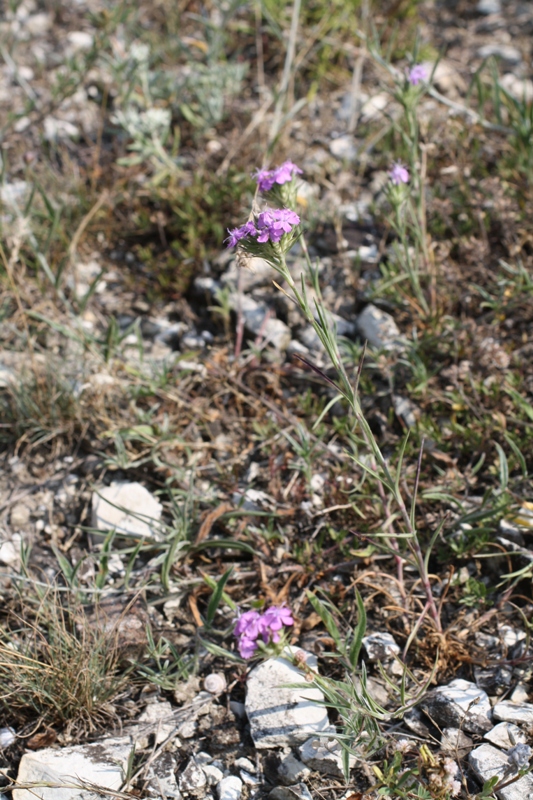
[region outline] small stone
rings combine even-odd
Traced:
[[[16,530],[26,527],[30,521],[30,510],[26,504],[17,504],[11,509],[10,520],[11,527]]]
[[[140,726],[148,726],[149,730],[145,735],[145,748],[148,747],[148,737],[149,733],[155,733],[155,745],[161,744],[172,735],[177,726],[174,717],[173,709],[169,701],[158,701],[160,702],[150,703],[139,717],[137,721]],[[136,739],[136,745],[138,749],[145,749],[140,747],[139,739]]]
[[[392,400],[394,411],[398,418],[404,423],[407,428],[413,428],[416,426],[417,420],[420,414],[420,410],[409,398],[405,398],[397,395],[393,395]]]
[[[515,47],[511,45],[499,44],[488,44],[481,47],[477,51],[477,56],[483,59],[486,59],[492,56],[501,59],[511,65],[518,65],[522,60],[521,52]]]
[[[240,778],[236,776],[229,776],[222,779],[217,787],[217,793],[219,800],[239,800],[242,792],[242,782]]]
[[[239,286],[240,290],[244,292],[248,292],[260,286],[270,285],[276,277],[276,273],[273,268],[265,259],[258,257],[252,257],[244,261],[245,265],[242,267],[237,266],[237,261],[233,260],[230,265],[228,270],[222,275],[220,281],[223,286],[229,285],[235,289]]]
[[[441,745],[442,749],[455,754],[456,752],[461,759],[470,750],[473,745],[473,741],[470,737],[466,736],[462,730],[458,728],[444,728],[442,734]]]
[[[59,800],[60,796],[66,800],[89,800],[88,792],[81,786],[81,781],[109,790],[106,795],[121,789],[134,746],[130,738],[122,738],[106,739],[85,745],[56,749],[47,748],[32,752],[26,752],[22,757],[18,770],[17,783],[25,786],[39,784],[38,788],[17,788],[13,790],[13,800]],[[80,783],[80,788],[60,789],[64,785],[69,787]],[[48,787],[41,784],[53,784]]]
[[[477,12],[484,15],[499,14],[502,12],[501,0],[478,0],[476,7]]]
[[[533,81],[529,79],[520,79],[512,73],[506,73],[499,81],[501,86],[513,97],[517,100],[527,103],[531,103],[533,100]]]
[[[524,631],[516,630],[508,625],[502,625],[499,629],[500,638],[503,645],[507,648],[511,648],[515,646],[526,639],[526,634]]]
[[[278,778],[284,786],[291,786],[304,780],[310,775],[310,770],[303,762],[296,758],[291,753],[282,759],[278,769]]]
[[[312,738],[307,741],[299,750],[302,761],[310,768],[324,774],[340,778],[344,777],[341,746],[336,739],[318,738]],[[355,763],[355,756],[350,756],[349,763],[351,769]]]
[[[109,486],[103,487],[98,493],[94,492],[92,498],[92,526],[98,530],[107,532],[113,530],[120,534],[135,537],[147,537],[161,539],[157,524],[161,518],[162,506],[147,489],[137,482],[114,482]]]
[[[0,542],[0,563],[10,567],[17,568],[20,564],[20,551],[21,539],[20,534],[15,533],[11,539]]]
[[[238,701],[230,701],[229,706],[230,711],[232,712],[235,718],[239,720],[243,720],[246,715],[245,704]]]
[[[45,140],[52,142],[58,140],[75,139],[79,138],[80,132],[78,127],[69,121],[58,119],[50,116],[45,118],[43,123]]]
[[[46,12],[42,12],[27,17],[24,21],[24,27],[26,32],[31,36],[43,36],[52,26],[52,15]]]
[[[268,795],[268,800],[312,800],[312,796],[307,787],[304,783],[300,783],[294,786],[279,786],[274,788]]]
[[[433,721],[440,725],[451,727],[460,727],[468,733],[484,733],[492,727],[492,713],[489,699],[486,693],[470,681],[456,679],[446,686],[439,687],[428,694],[420,705]]]
[[[248,758],[244,757],[237,758],[234,763],[234,766],[239,769],[243,769],[253,774],[257,772],[256,767]]]
[[[509,701],[502,701],[494,706],[493,713],[495,719],[507,722],[521,723],[529,725],[533,725],[533,704],[527,703],[516,704]]]
[[[477,667],[474,668],[474,674],[476,685],[485,691],[491,696],[497,696],[502,694],[510,688],[513,678],[512,669],[495,665],[484,669]]]
[[[259,749],[288,746],[300,744],[314,734],[327,731],[330,727],[326,708],[319,704],[324,702],[324,695],[318,688],[312,687],[305,681],[301,671],[286,659],[281,656],[268,660],[254,668],[248,676],[245,708],[250,724],[251,733],[255,746]],[[286,654],[304,653],[307,666],[316,671],[318,661],[313,654],[292,647],[284,649]],[[302,689],[286,688],[286,684],[301,683]]]
[[[0,728],[0,750],[7,748],[13,744],[16,740],[16,734],[13,728],[9,727]]]
[[[398,351],[404,349],[405,344],[402,340],[400,332],[392,316],[370,303],[365,308],[357,317],[356,323],[360,336],[367,340],[372,347],[392,351]]]
[[[470,753],[469,762],[473,771],[482,784],[495,775],[501,778],[505,774],[512,775],[506,772],[510,766],[506,754],[489,744],[483,744]],[[523,800],[533,793],[533,777],[530,773],[519,780],[495,792],[501,800]]]
[[[527,743],[527,738],[520,728],[512,723],[505,722],[501,722],[484,735],[485,739],[499,747],[506,750],[519,743]]]
[[[391,101],[390,93],[386,92],[381,92],[366,100],[363,105],[361,111],[361,120],[365,123],[383,118],[385,110]]]
[[[230,307],[238,314],[239,303],[245,326],[249,332],[257,336],[261,336],[264,342],[270,344],[276,349],[282,351],[286,350],[292,338],[290,328],[283,322],[275,317],[274,313],[265,303],[257,301],[247,295],[235,293],[230,297]]]
[[[528,703],[529,699],[529,693],[527,687],[520,684],[515,687],[509,699],[512,703],[517,704],[521,704]]]
[[[358,149],[352,135],[343,135],[331,141],[329,148],[333,156],[338,159],[344,161],[354,161],[357,157],[358,153]]]
[[[198,765],[193,757],[189,761],[186,766],[179,779],[179,789],[182,793],[202,798],[205,794],[205,788],[207,783],[207,779],[203,769]]]
[[[372,662],[384,661],[393,658],[400,653],[400,648],[391,634],[378,632],[364,637],[362,641],[367,654],[368,660]]]
[[[93,46],[94,38],[91,33],[84,31],[73,31],[68,33],[66,39],[70,50],[74,52],[88,50]]]
[[[223,771],[217,767],[211,764],[206,764],[202,766],[203,771],[206,776],[207,782],[209,786],[217,786],[224,777]]]
[[[176,777],[177,762],[173,754],[169,752],[163,752],[151,763],[146,777],[148,781],[148,785],[145,790],[148,797],[160,800],[161,796],[169,800],[180,800],[181,798]]]

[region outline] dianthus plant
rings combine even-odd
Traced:
[[[423,554],[416,527],[415,511],[417,485],[414,490],[410,508],[405,503],[400,488],[401,459],[395,470],[386,460],[362,411],[358,397],[357,380],[349,376],[340,356],[336,332],[321,298],[317,269],[312,266],[300,225],[300,219],[295,209],[298,176],[302,171],[290,161],[273,171],[261,170],[255,174],[259,191],[266,201],[278,204],[277,208],[267,207],[252,214],[247,222],[238,228],[229,231],[228,247],[238,246],[241,256],[247,254],[264,258],[277,272],[286,286],[276,286],[296,303],[308,323],[314,328],[336,372],[336,381],[308,362],[309,366],[322,375],[346,402],[354,416],[363,439],[371,454],[370,462],[355,461],[377,481],[388,522],[393,518],[399,520],[401,531],[395,535],[383,534],[376,541],[395,558],[401,584],[403,588],[403,562],[415,566],[420,576],[426,599],[425,606],[412,632],[413,637],[426,614],[432,619],[435,629],[441,633],[440,615],[432,592],[428,571],[429,549]],[[313,304],[309,301],[306,277],[302,272],[296,281],[287,264],[287,253],[298,239],[306,259],[308,276],[314,295]],[[391,170],[391,182],[394,189],[405,191],[407,187],[408,172],[399,164]],[[400,553],[400,541],[405,541],[406,548]],[[396,507],[395,511],[389,511],[391,500]],[[350,451],[347,456],[354,458]]]

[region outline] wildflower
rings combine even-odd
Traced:
[[[246,659],[251,658],[254,654],[258,647],[257,640],[249,639],[245,637],[241,637],[238,643],[239,652],[242,658]]]
[[[257,231],[253,222],[250,221],[243,225],[232,230],[228,229],[229,236],[224,240],[228,242],[227,248],[231,248],[236,246],[240,240],[249,236],[257,235]]]
[[[411,744],[409,740],[405,738],[401,738],[397,740],[394,746],[394,750],[403,754],[407,752],[410,748]]]
[[[261,614],[253,609],[242,614],[238,617],[234,631],[235,635],[246,639],[255,640],[260,633],[262,633]]]
[[[529,761],[532,755],[532,751],[531,747],[523,743],[519,743],[507,751],[507,761],[518,770],[525,768],[529,765]]]
[[[428,76],[428,72],[426,67],[422,64],[416,64],[410,68],[407,78],[409,83],[413,86],[417,86],[418,84],[427,80]]]
[[[280,633],[281,629],[294,623],[291,611],[286,606],[279,607],[270,607],[263,615],[253,609],[238,616],[235,627],[234,632],[238,639],[238,648],[242,658],[251,658],[259,647],[257,639],[261,636],[265,644],[273,643],[277,644],[280,640]]]
[[[302,170],[295,164],[289,160],[288,160],[274,171],[274,179],[276,184],[281,185],[292,180],[293,176],[297,174],[302,174]]]
[[[451,758],[446,758],[444,761],[444,771],[452,777],[455,777],[459,770],[457,763]]]
[[[292,180],[293,176],[297,174],[302,174],[302,170],[295,164],[289,160],[285,162],[279,167],[273,170],[258,170],[255,176],[258,186],[260,192],[269,192],[275,184],[282,185]]]
[[[451,786],[450,791],[452,795],[452,796],[456,796],[460,794],[462,786],[461,787],[461,782],[457,780],[453,780]]]
[[[259,192],[266,192],[271,189],[275,182],[275,177],[274,172],[266,170],[259,170],[255,175],[258,186]]]
[[[395,185],[399,185],[402,183],[407,184],[410,178],[409,173],[406,167],[400,162],[396,162],[392,167],[388,173],[391,181]]]
[[[285,606],[280,607],[271,607],[263,614],[263,639],[268,643],[269,635],[274,643],[279,642],[280,638],[279,631],[285,626],[292,626],[294,622],[290,609]]]

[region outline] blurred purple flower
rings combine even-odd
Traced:
[[[302,170],[295,164],[289,160],[284,163],[274,171],[274,180],[278,185],[282,185],[287,182],[291,181],[293,176],[297,174],[302,174]]]
[[[408,76],[408,81],[412,86],[416,86],[420,83],[426,81],[428,77],[428,71],[426,67],[422,64],[416,64],[409,69]]]
[[[255,176],[258,186],[259,192],[266,192],[271,189],[275,182],[275,174],[273,171],[263,170],[258,170]]]
[[[282,185],[292,180],[293,176],[297,174],[302,174],[302,170],[291,161],[286,161],[279,167],[273,170],[258,170],[255,176],[258,186],[260,192],[268,192],[275,184]]]
[[[402,183],[407,184],[410,178],[409,173],[406,167],[400,162],[396,162],[392,167],[388,173],[391,181],[394,185],[398,185]]]

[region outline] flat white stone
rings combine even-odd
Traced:
[[[245,260],[245,266],[239,267],[236,260],[232,261],[228,269],[221,277],[220,281],[224,286],[229,285],[235,288],[239,287],[243,292],[247,292],[259,286],[270,285],[277,274],[273,268],[265,259],[258,257],[252,257]]]
[[[305,681],[301,671],[282,656],[265,661],[252,670],[248,678],[245,708],[250,723],[251,735],[257,748],[283,747],[301,744],[314,734],[327,731],[329,727],[329,722],[326,708],[319,704],[325,700],[322,692]],[[316,671],[317,661],[313,654],[305,652],[307,665]],[[302,688],[287,688],[287,684],[301,683]],[[298,647],[285,648],[293,654],[299,651]]]
[[[391,634],[384,632],[377,632],[364,637],[362,641],[368,657],[369,661],[374,662],[387,660],[392,658],[400,653],[400,648]]]
[[[104,487],[97,493],[93,493],[92,502],[92,526],[101,531],[108,531],[115,530],[120,534],[131,536],[159,538],[158,524],[162,513],[162,506],[147,489],[137,482],[114,482],[110,486]]]
[[[356,323],[359,332],[362,337],[367,340],[372,347],[387,350],[400,350],[404,348],[400,332],[392,316],[370,303],[365,308],[357,317]]]
[[[527,738],[521,729],[512,723],[505,722],[501,722],[484,735],[485,739],[499,747],[507,750],[511,748],[516,744],[521,743],[527,744]],[[510,740],[512,735],[514,741]]]
[[[233,311],[238,313],[239,303],[245,326],[249,332],[255,335],[259,335],[276,349],[282,351],[286,350],[291,340],[291,329],[281,320],[277,319],[272,311],[265,303],[256,301],[248,295],[235,293],[230,298],[230,305]]]
[[[533,704],[529,703],[524,703],[518,704],[508,701],[502,701],[494,706],[493,712],[495,719],[507,722],[533,724]]]
[[[478,779],[483,783],[495,775],[501,778],[505,775],[510,778],[513,773],[506,773],[509,766],[506,754],[489,744],[483,744],[470,753],[469,762]],[[527,800],[533,791],[533,776],[529,774],[496,792],[500,800]]]
[[[179,779],[179,790],[183,793],[202,798],[205,794],[205,789],[207,782],[207,778],[202,768],[198,765],[193,757],[189,761]]]
[[[340,778],[344,777],[342,762],[342,752],[341,747],[338,741],[334,739],[320,738],[316,737],[310,739],[301,746],[299,750],[302,761],[310,768],[323,774],[329,775]],[[350,756],[349,763],[351,769],[355,763],[355,756]]]
[[[282,759],[278,770],[278,777],[282,784],[288,786],[293,785],[307,778],[310,774],[310,770],[303,762],[298,759],[291,753]]]
[[[13,800],[98,800],[100,794],[83,788],[83,784],[91,784],[109,790],[119,790],[125,778],[129,760],[133,751],[133,743],[125,737],[104,740],[84,745],[59,749],[48,748],[24,754],[20,763],[17,779],[17,783],[25,785],[35,784],[35,788],[13,789]],[[38,784],[50,784],[44,786]]]
[[[487,44],[478,49],[477,54],[479,57],[484,59],[493,56],[501,59],[510,64],[516,65],[520,63],[522,59],[521,52],[515,47],[511,45],[499,44]]]
[[[456,679],[446,686],[439,687],[426,697],[421,705],[437,724],[450,727],[460,727],[467,732],[482,733],[492,728],[492,714],[490,702],[487,693],[468,680]]]
[[[329,147],[330,151],[335,158],[345,161],[352,161],[356,159],[358,153],[358,149],[355,143],[353,135],[343,135],[331,141]]]
[[[217,793],[219,800],[239,800],[242,792],[242,780],[236,776],[229,776],[222,779],[217,787]]]

